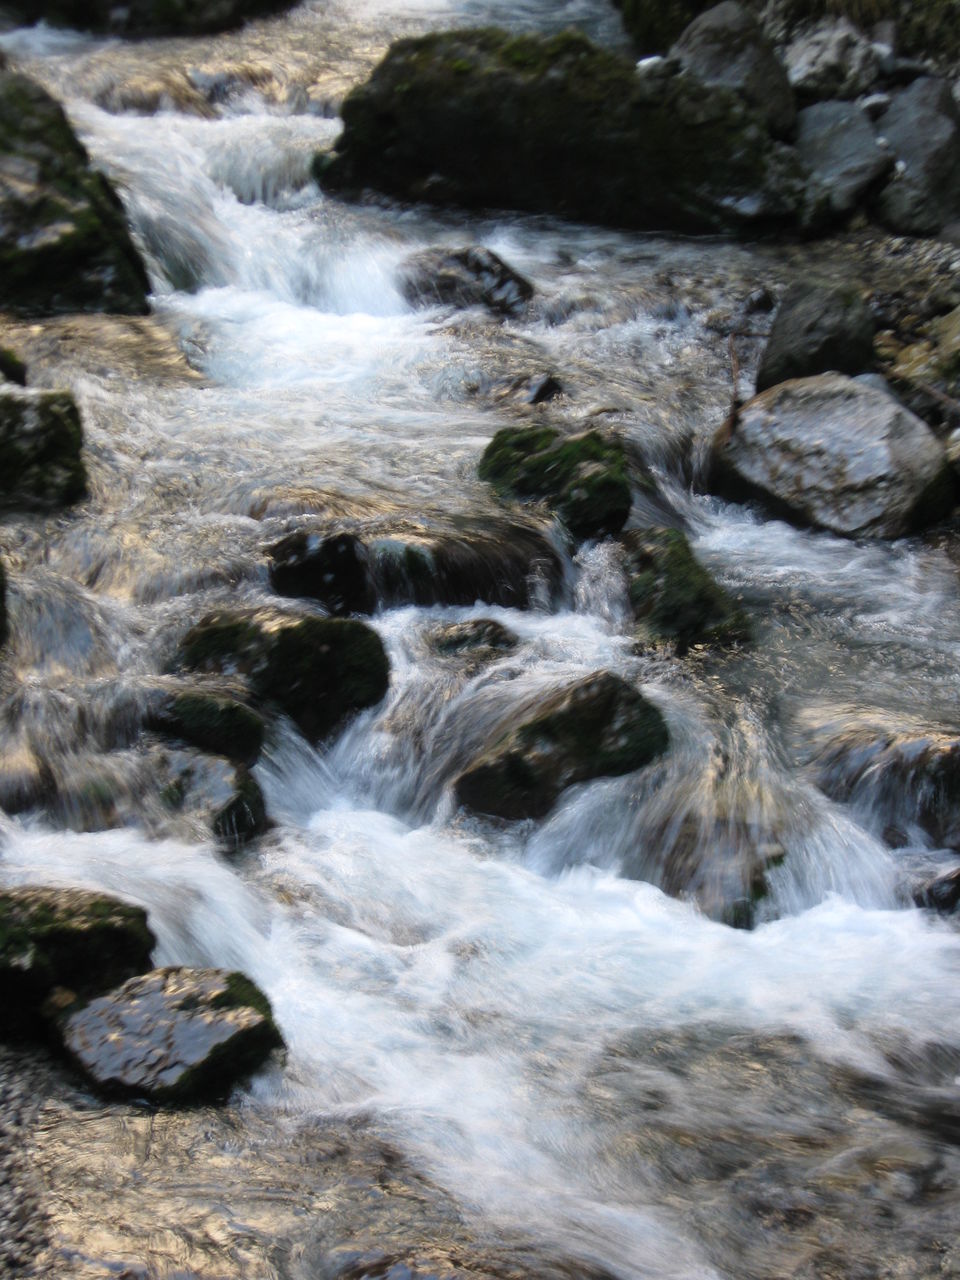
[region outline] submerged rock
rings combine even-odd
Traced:
[[[318,161],[317,177],[329,189],[356,193],[369,185],[397,197],[478,208],[501,206],[623,227],[701,232],[805,223],[812,214],[806,174],[794,153],[772,141],[761,117],[728,89],[706,86],[691,74],[641,75],[631,62],[597,48],[575,31],[544,39],[485,29],[428,35],[396,42],[365,84],[351,92],[343,106],[344,127],[335,155]]]
[[[682,65],[706,85],[723,87],[734,91],[764,118],[771,133],[776,137],[790,138],[796,122],[796,104],[786,71],[755,15],[735,0],[725,0],[693,20],[669,52],[681,61]]]
[[[149,287],[146,272],[126,226],[119,200],[105,177],[91,168],[86,151],[78,141],[59,104],[37,84],[10,70],[0,70],[0,239],[0,277],[3,281],[3,304],[6,308],[42,314],[70,311],[113,311],[128,314],[146,314]]]
[[[894,231],[909,234],[935,234],[960,214],[960,112],[947,81],[924,77],[893,96],[891,104],[878,125],[897,161],[893,177],[878,198],[877,212],[881,220]]]
[[[263,744],[264,724],[262,717],[238,700],[230,696],[202,691],[190,691],[166,698],[148,716],[147,727],[165,736],[174,738],[247,766],[252,766],[258,758]]]
[[[670,743],[667,728],[660,711],[629,684],[608,672],[595,673],[553,694],[516,727],[509,730],[455,780],[454,789],[458,803],[479,813],[508,819],[541,818],[554,806],[562,791],[573,784],[605,776],[617,776],[641,768],[665,752]]]
[[[537,498],[545,500],[577,539],[595,538],[619,532],[629,516],[632,498],[621,442],[594,431],[567,437],[552,427],[511,427],[501,429],[486,448],[478,468],[480,478],[491,483],[500,493],[521,498]]]
[[[533,286],[493,252],[480,246],[457,249],[428,249],[413,255],[402,264],[400,275],[401,292],[408,302],[417,306],[447,304],[462,308],[481,305],[500,315],[516,315],[534,295]]]
[[[620,539],[625,555],[629,600],[636,619],[643,622],[655,636],[674,641],[682,654],[692,645],[732,642],[749,639],[750,630],[747,618],[695,557],[684,534],[676,529],[651,528],[626,532]]]
[[[54,988],[63,987],[80,994],[101,991],[148,968],[156,940],[148,927],[145,910],[103,894],[77,889],[30,887],[0,891],[0,1033],[30,1029],[41,1019],[41,1005]]]
[[[760,498],[777,513],[802,524],[817,526],[847,537],[899,537],[948,513],[954,500],[954,482],[944,450],[927,425],[884,391],[834,373],[794,380],[772,387],[743,406],[732,429],[726,424],[713,440],[708,484],[713,492],[739,501]]]
[[[876,188],[893,167],[894,158],[890,150],[881,147],[868,117],[860,105],[852,102],[829,101],[815,104],[800,112],[798,119],[797,151],[815,180],[826,193],[833,213],[840,218],[851,215]]]
[[[777,311],[757,375],[756,388],[759,393],[788,379],[803,378],[830,371],[853,375],[865,372],[873,366],[873,341],[875,326],[872,315],[858,291],[853,286],[808,282],[793,285],[786,293]]]
[[[225,611],[208,615],[185,636],[175,661],[176,665],[193,670],[245,676],[255,697],[276,704],[292,718],[310,742],[316,743],[332,734],[350,715],[380,702],[389,684],[389,664],[379,635],[359,621],[291,616],[264,610],[258,611]]]
[[[283,1046],[267,997],[243,974],[214,969],[166,968],[134,978],[67,1018],[62,1035],[67,1053],[99,1089],[112,1094],[141,1096],[162,1104],[186,1104],[225,1097],[234,1085],[256,1071],[274,1049]]]
[[[86,495],[86,472],[82,457],[83,431],[76,403],[70,393],[21,388],[12,385],[0,387],[0,505],[35,507],[55,507],[78,500]]]
[[[296,0],[132,0],[121,6],[110,0],[41,0],[37,3],[20,0],[7,0],[5,7],[21,20],[30,21],[42,20],[51,25],[132,36],[187,35],[209,34],[238,27],[250,19],[281,12],[291,7]]]

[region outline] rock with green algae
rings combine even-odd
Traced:
[[[0,278],[3,282],[3,304],[6,309],[38,314],[85,311],[107,311],[138,315],[147,313],[147,274],[126,225],[120,200],[106,178],[94,169],[58,103],[39,85],[12,70],[0,70],[0,239]]]
[[[334,155],[318,158],[317,177],[328,189],[354,193],[370,186],[396,197],[472,207],[507,207],[629,228],[708,232],[805,225],[820,214],[821,197],[808,188],[807,173],[793,152],[772,140],[759,114],[724,87],[707,87],[689,73],[641,74],[630,60],[599,49],[576,31],[551,37],[515,36],[492,28],[435,34],[395,43],[367,82],[348,95],[343,107],[344,128]]]
[[[274,703],[287,713],[311,742],[316,743],[332,734],[350,715],[381,702],[389,684],[389,663],[379,635],[366,624],[350,619],[303,617],[267,610],[211,612],[184,637],[174,664],[195,671],[244,676],[257,699]]]
[[[33,1029],[40,1022],[43,1002],[57,986],[82,994],[102,991],[150,967],[150,955],[156,943],[144,910],[106,895],[85,890],[30,886],[0,891],[0,1031],[5,1033]]]
[[[160,1104],[180,1105],[224,1098],[235,1085],[260,1068],[273,1050],[284,1045],[267,998],[251,980],[239,973],[216,969],[165,968],[132,979],[65,1018],[62,1041],[69,1056],[99,1090],[112,1095],[143,1097]]]
[[[22,21],[44,21],[50,25],[132,36],[195,35],[209,34],[238,27],[250,19],[270,15],[291,7],[295,0],[133,0],[121,6],[109,0],[7,0],[5,7]]]
[[[679,652],[684,653],[693,645],[733,643],[750,639],[750,625],[744,613],[695,557],[684,532],[670,528],[648,528],[628,531],[619,538],[624,551],[630,603],[635,617],[656,637],[674,641]]]
[[[524,720],[508,731],[455,779],[454,790],[458,803],[475,812],[506,819],[539,818],[548,813],[566,787],[600,777],[621,775],[646,766],[666,751],[670,740],[661,712],[632,686],[612,673],[598,672],[558,691],[534,708],[526,707]]]
[[[494,437],[483,454],[478,471],[480,478],[491,483],[501,494],[519,498],[536,498],[546,501],[577,539],[597,538],[618,533],[629,515],[632,498],[622,444],[595,431],[566,437],[553,427],[504,427]]]
[[[0,387],[0,505],[19,507],[55,507],[76,501],[86,495],[86,472],[82,456],[83,430],[77,405],[69,393],[22,388],[12,385]]]

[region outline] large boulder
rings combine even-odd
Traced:
[[[86,151],[76,137],[58,103],[37,84],[11,70],[0,70],[0,277],[3,281],[3,307],[42,314],[76,311],[110,311],[128,314],[146,313],[149,285],[143,263],[130,237],[119,200],[105,177],[91,168]]]
[[[119,6],[112,0],[22,0],[6,0],[5,8],[22,21],[44,20],[47,24],[131,36],[185,35],[207,34],[239,27],[249,19],[276,13],[291,7],[295,0],[134,0]]]
[[[786,71],[755,15],[734,0],[725,0],[698,17],[687,27],[671,50],[671,55],[677,57],[685,68],[706,85],[723,87],[734,91],[761,114],[774,137],[790,138],[796,122],[796,104]]]
[[[852,99],[868,91],[877,80],[881,67],[881,56],[876,46],[846,18],[827,19],[815,27],[799,34],[785,51],[785,60],[789,81],[801,101],[808,102],[832,99]]]
[[[75,501],[86,495],[86,473],[82,456],[83,432],[79,413],[72,395],[66,392],[53,392],[5,385],[0,390],[0,506],[55,507]]]
[[[647,765],[667,750],[670,735],[658,709],[623,679],[601,671],[555,693],[534,709],[528,707],[527,718],[506,732],[454,781],[457,802],[478,813],[508,819],[538,818],[548,813],[566,787],[600,777],[622,775]]]
[[[318,158],[317,177],[328,189],[356,193],[370,186],[397,197],[480,208],[501,206],[629,228],[707,232],[798,224],[813,216],[806,174],[793,151],[772,141],[761,116],[730,90],[705,85],[674,67],[667,73],[645,74],[626,59],[599,49],[575,31],[544,39],[487,29],[434,34],[395,43],[367,82],[349,95],[343,106],[344,128],[333,155]]]
[[[500,315],[517,315],[534,295],[533,286],[492,251],[481,247],[467,247],[458,249],[430,248],[414,254],[403,263],[400,270],[400,288],[406,300],[417,307],[444,304],[464,308],[481,305]]]
[[[811,105],[799,113],[796,143],[798,154],[809,169],[815,182],[825,191],[832,213],[840,219],[856,211],[893,167],[894,159],[889,149],[880,146],[875,131],[862,107],[854,102],[828,101]]]
[[[315,743],[331,735],[350,715],[381,702],[389,684],[389,664],[380,637],[368,626],[356,620],[291,616],[266,610],[250,611],[221,611],[208,615],[185,635],[174,665],[195,671],[244,676],[256,698],[276,704],[291,717],[309,740]]]
[[[895,95],[878,126],[897,161],[892,179],[879,196],[877,210],[882,221],[894,231],[910,234],[935,234],[960,214],[960,113],[947,81],[924,77]]]
[[[885,391],[836,374],[787,381],[755,397],[742,408],[731,430],[729,423],[719,430],[712,444],[709,485],[714,492],[737,500],[759,499],[785,518],[851,537],[898,537],[945,514],[953,506],[954,484],[944,450],[927,425]]]
[[[0,1034],[33,1029],[39,1023],[44,1001],[59,986],[83,995],[104,990],[150,967],[150,955],[156,943],[143,909],[96,892],[33,886],[0,891]]]
[[[692,645],[729,643],[749,639],[750,627],[746,618],[727,593],[696,559],[683,531],[667,528],[646,528],[621,534],[630,603],[635,617],[656,638],[670,640],[683,655]]]
[[[814,281],[793,285],[786,293],[777,310],[756,377],[756,390],[760,392],[788,379],[801,378],[831,371],[853,375],[868,371],[873,365],[873,344],[875,325],[872,314],[855,287],[841,284],[831,285]]]
[[[520,498],[536,498],[546,501],[577,539],[597,538],[620,532],[630,512],[632,497],[622,446],[618,441],[594,431],[566,437],[553,427],[533,427],[501,428],[484,451],[478,470],[480,478],[492,484],[503,495]]]
[[[243,974],[215,969],[166,968],[133,978],[108,994],[94,1000],[67,1018],[63,1030],[63,1043],[72,1061],[105,1093],[142,1097],[162,1104],[188,1104],[225,1097],[235,1085],[260,1067],[273,1050],[283,1044],[266,996]]]

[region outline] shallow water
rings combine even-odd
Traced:
[[[839,805],[818,789],[817,754],[853,723],[955,728],[960,638],[956,560],[949,539],[859,545],[790,527],[690,491],[688,460],[725,415],[734,389],[724,327],[753,289],[841,263],[878,285],[897,270],[891,251],[839,242],[813,249],[642,238],[528,218],[480,218],[326,199],[308,178],[312,154],[336,138],[335,105],[397,34],[481,20],[550,31],[573,21],[615,46],[623,35],[606,4],[316,3],[217,41],[100,42],[41,31],[3,35],[0,44],[61,95],[92,156],[116,179],[151,268],[157,323],[62,322],[56,344],[36,346],[36,380],[72,386],[85,413],[92,498],[72,515],[1,524],[13,627],[0,716],[7,758],[42,756],[71,804],[0,821],[2,880],[100,886],[148,907],[160,962],[236,966],[267,990],[289,1054],[223,1111],[149,1119],[132,1108],[100,1106],[64,1087],[49,1100],[35,1144],[51,1211],[50,1274],[235,1277],[493,1275],[658,1277],[960,1275],[953,1239],[960,1184],[960,933],[908,904],[919,871],[957,861],[913,827],[905,848],[890,848],[869,797]],[[606,547],[564,556],[565,589],[536,609],[396,607],[373,618],[391,656],[391,693],[319,754],[281,723],[256,770],[277,828],[236,864],[194,830],[164,829],[150,800],[154,760],[138,739],[139,712],[184,630],[217,603],[271,601],[264,549],[295,527],[380,532],[399,521],[429,532],[502,514],[475,475],[479,452],[498,426],[536,412],[562,425],[611,425],[648,461],[700,557],[752,614],[755,645],[683,658],[640,644],[626,616],[623,577]],[[663,710],[674,744],[664,761],[636,775],[571,788],[547,820],[501,829],[455,812],[449,786],[459,766],[512,705],[600,668],[628,676]],[[521,320],[407,305],[397,284],[400,263],[418,247],[486,244],[534,281],[537,298]],[[518,634],[520,647],[477,670],[437,655],[427,641],[438,622],[493,616]],[[777,849],[752,933],[717,923],[754,850]],[[566,395],[538,412],[504,393],[519,377],[558,373]],[[167,79],[158,113],[120,112],[126,87]],[[83,806],[98,775],[119,797],[108,816]],[[220,85],[204,116],[169,87]],[[746,389],[760,339],[738,338]]]

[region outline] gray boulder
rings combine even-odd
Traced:
[[[82,425],[75,401],[69,393],[24,388],[5,383],[0,391],[0,504],[8,506],[54,507],[75,501],[86,494],[86,473],[81,453],[83,441]]]
[[[955,486],[944,450],[926,424],[886,393],[835,373],[785,382],[761,394],[743,406],[732,429],[725,423],[712,443],[709,484],[712,491],[735,500],[760,499],[787,518],[849,537],[897,537],[940,517],[952,507]]]
[[[686,28],[670,52],[690,72],[704,84],[733,90],[762,115],[774,137],[790,138],[796,121],[796,104],[786,71],[755,15],[734,0],[726,0],[698,17]]]
[[[462,308],[481,305],[500,315],[516,315],[534,295],[533,286],[493,252],[480,246],[457,249],[428,249],[412,255],[401,267],[400,288],[406,300],[416,306],[447,304]]]
[[[832,213],[838,217],[848,216],[893,167],[892,153],[880,145],[867,115],[859,105],[850,102],[831,101],[814,104],[799,113],[796,144],[799,155],[827,196]]]
[[[100,1089],[108,1093],[141,1096],[160,1103],[189,1103],[225,1097],[234,1085],[260,1067],[273,1049],[283,1045],[266,996],[244,975],[220,970],[167,968],[136,977],[67,1018],[63,1031],[64,1046],[72,1060]]]
[[[854,375],[869,370],[873,363],[874,319],[855,288],[814,282],[794,284],[786,293],[776,313],[756,377],[756,388],[759,392],[786,380],[832,371]]]
[[[960,114],[949,85],[944,81],[928,77],[916,81],[903,91],[893,96],[891,105],[877,125],[896,159],[894,175],[879,197],[877,211],[883,222],[893,230],[905,234],[935,234],[960,214]]]
[[[845,18],[825,21],[799,35],[788,47],[785,53],[785,62],[789,81],[800,100],[806,102],[840,98],[851,99],[867,92],[876,82],[881,69],[882,57],[880,50]]]

